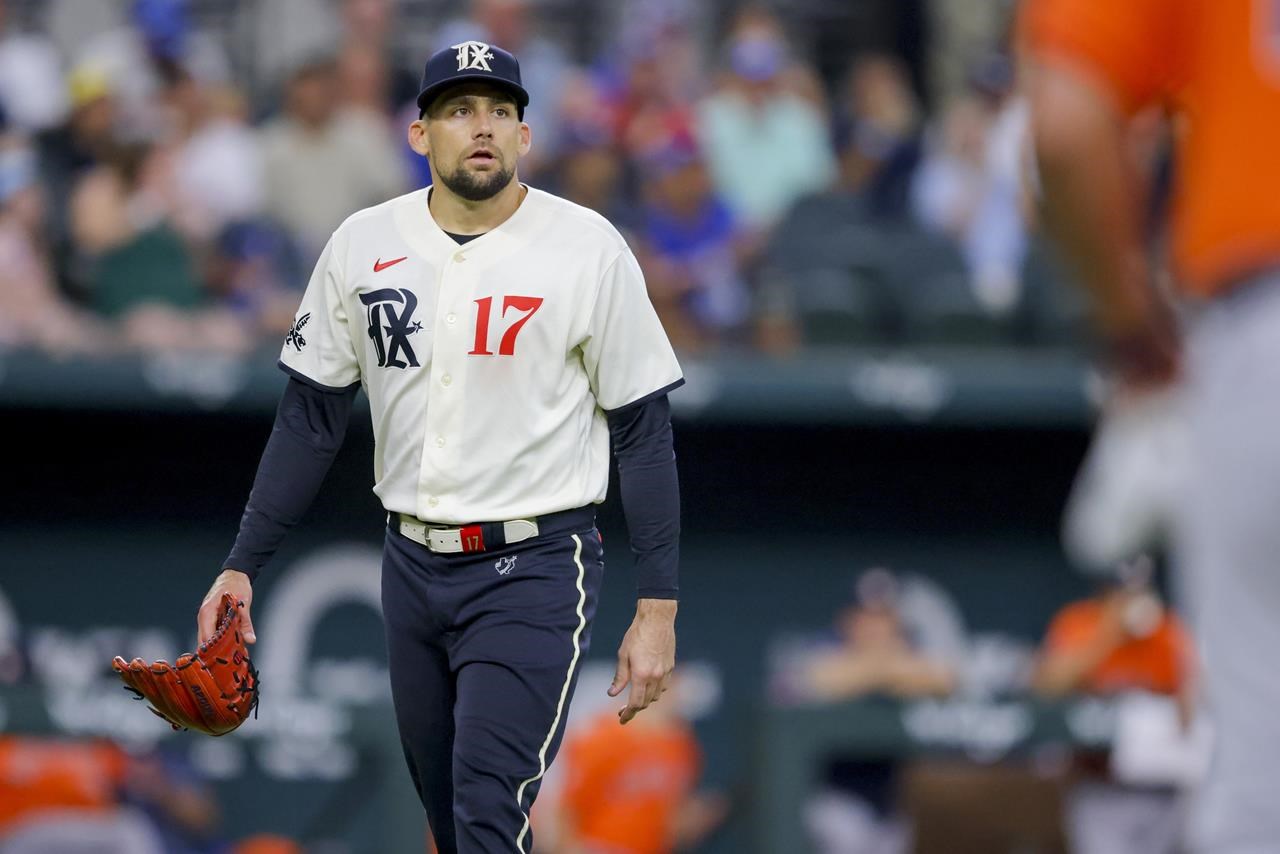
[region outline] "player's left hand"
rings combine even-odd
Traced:
[[[674,625],[677,608],[677,600],[657,599],[640,599],[637,603],[636,615],[619,648],[617,670],[607,695],[617,697],[630,682],[631,687],[626,705],[619,712],[620,723],[626,724],[641,710],[657,700],[667,690],[674,667],[676,642]]]

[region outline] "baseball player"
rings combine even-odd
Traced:
[[[1272,662],[1280,646],[1280,439],[1280,158],[1280,3],[1235,0],[1032,0],[1025,7],[1021,31],[1033,61],[1030,89],[1046,226],[1060,240],[1094,295],[1100,327],[1127,393],[1159,386],[1178,376],[1185,387],[1191,472],[1175,534],[1193,630],[1201,647],[1208,708],[1217,738],[1213,763],[1197,805],[1192,842],[1196,851],[1233,854],[1280,851],[1280,810],[1275,809],[1275,775],[1280,759],[1280,671]],[[1175,272],[1190,313],[1188,333],[1181,339],[1150,286],[1140,233],[1143,180],[1125,154],[1126,119],[1145,106],[1168,104],[1179,114],[1172,244]]]
[[[667,393],[683,383],[679,365],[648,299],[640,267],[618,232],[601,216],[519,182],[516,165],[531,146],[531,128],[521,120],[528,101],[516,58],[500,48],[470,40],[434,54],[427,62],[408,143],[429,162],[433,185],[354,214],[335,231],[320,257],[279,360],[289,379],[233,548],[199,612],[201,639],[211,632],[218,599],[226,591],[249,603],[253,579],[315,495],[343,436],[355,391],[368,395],[375,437],[374,489],[388,513],[383,566],[383,604],[394,705],[406,760],[441,852],[532,851],[528,812],[559,745],[580,662],[587,651],[604,566],[593,506],[605,499],[612,439],[638,575],[637,613],[620,646],[611,697],[631,686],[618,718],[623,725],[662,694],[674,664],[679,502]]]

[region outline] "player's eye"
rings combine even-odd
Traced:
[[[454,108],[453,113],[455,115],[464,115],[470,110],[465,106],[458,106]]]
[[[505,108],[500,107],[496,108],[494,112],[497,117],[503,118],[507,117],[509,111]]]

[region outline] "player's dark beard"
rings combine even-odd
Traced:
[[[451,173],[442,173],[439,178],[449,190],[458,196],[469,201],[482,201],[493,197],[508,185],[514,176],[514,171],[504,166],[487,174],[471,172],[460,166]]]

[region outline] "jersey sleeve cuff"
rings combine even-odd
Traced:
[[[685,384],[685,379],[680,376],[676,381],[636,399],[617,407],[610,409],[604,411],[608,414],[618,413],[643,404],[667,394]]]
[[[637,599],[659,599],[678,600],[679,596],[678,588],[638,588],[637,593]]]
[[[277,364],[280,369],[291,377],[322,392],[340,394],[360,385],[358,380],[345,386],[335,386],[324,384],[289,366],[280,359]]]

